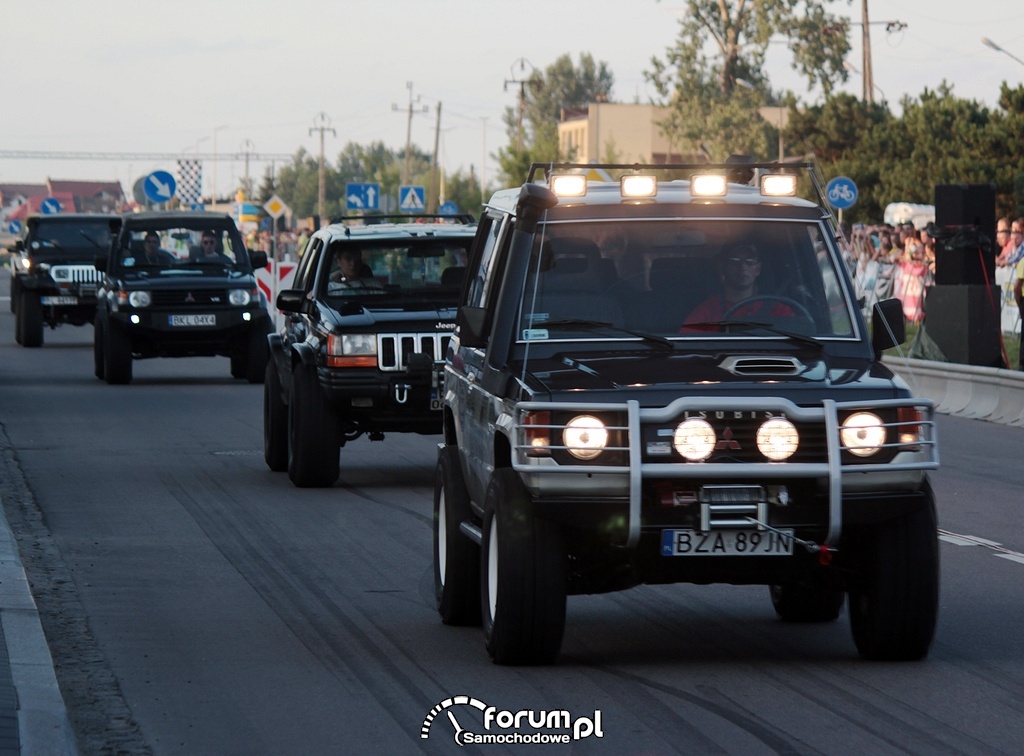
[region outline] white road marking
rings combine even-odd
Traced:
[[[998,542],[975,536],[954,533],[939,529],[939,539],[948,543],[959,546],[982,546],[996,552],[995,556],[1024,564],[1024,554],[1008,549]]]

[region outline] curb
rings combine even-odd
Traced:
[[[913,388],[915,394],[933,400],[937,412],[1019,427],[1024,427],[1024,372],[1005,369],[974,366],[899,357],[885,357],[884,362]]]

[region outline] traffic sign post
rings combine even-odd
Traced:
[[[458,207],[453,201],[446,201],[439,206],[438,211],[441,215],[450,216],[458,215]]]
[[[378,210],[380,199],[380,185],[377,183],[346,183],[346,209],[351,210]]]
[[[425,209],[425,186],[405,185],[399,187],[399,210],[402,212],[423,212]]]
[[[16,235],[21,234],[23,227],[21,222],[17,220],[13,220],[9,222],[7,229],[9,233]]]
[[[50,196],[41,201],[40,209],[43,214],[59,214],[62,210],[62,206],[60,202],[57,198]]]
[[[175,196],[177,185],[176,181],[173,175],[166,171],[158,170],[151,173],[147,176],[143,184],[143,190],[147,199],[154,203],[167,203]]]
[[[851,207],[856,203],[858,196],[858,190],[854,181],[847,177],[841,176],[832,179],[826,186],[826,201],[838,211],[838,221],[842,223],[842,211]]]

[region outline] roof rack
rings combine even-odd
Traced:
[[[334,216],[330,218],[330,224],[360,221],[364,225],[372,225],[399,222],[413,223],[425,220],[433,220],[470,225],[476,223],[474,215],[467,213],[449,215],[437,213],[402,213],[398,214],[348,215]]]

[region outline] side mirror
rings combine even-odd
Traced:
[[[249,255],[251,264],[254,269],[264,268],[268,266],[268,257],[267,253],[263,251],[249,250]]]
[[[903,311],[903,303],[898,299],[893,298],[877,302],[872,308],[872,346],[876,360],[880,359],[884,351],[903,343],[906,339],[905,317]]]
[[[15,240],[13,249],[17,252],[24,252],[25,246],[24,240],[19,238],[19,239]]]
[[[106,255],[99,255],[95,257],[93,264],[96,270],[102,272],[106,272],[108,267],[108,259]]]
[[[305,295],[305,291],[301,289],[284,289],[279,292],[275,302],[277,309],[283,312],[294,313],[298,314],[302,313],[306,300]]]
[[[463,346],[474,348],[484,347],[487,342],[484,331],[486,322],[486,310],[479,307],[463,306],[457,311],[456,322],[459,332],[459,343]]]

